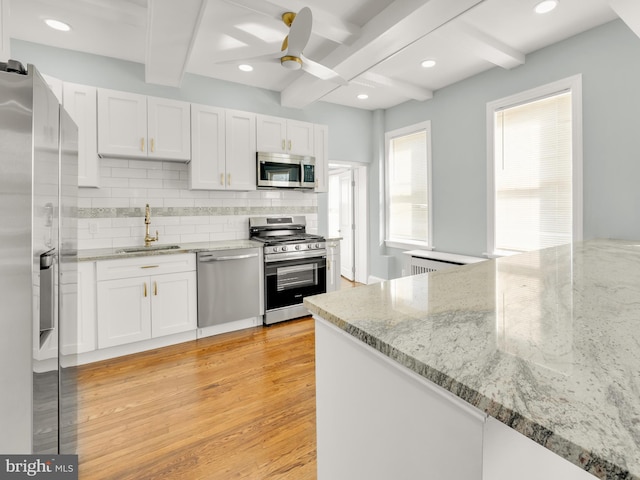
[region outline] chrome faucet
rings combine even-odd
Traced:
[[[150,213],[150,209],[149,204],[146,204],[145,211],[145,218],[144,222],[146,226],[145,236],[144,240],[146,248],[151,245],[151,242],[158,241],[159,237],[157,229],[155,237],[151,237],[149,230],[149,226],[151,222]]]

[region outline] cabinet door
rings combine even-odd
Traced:
[[[98,152],[103,155],[135,157],[147,157],[147,100],[145,96],[134,94],[103,89],[98,89]]]
[[[226,188],[232,190],[256,190],[257,183],[256,174],[256,115],[252,113],[230,110],[226,110],[226,145]]]
[[[287,152],[293,154],[309,156],[314,155],[314,125],[311,123],[291,120],[287,120]]]
[[[286,132],[286,119],[263,115],[256,115],[257,151],[264,152],[287,153]]]
[[[147,149],[149,158],[177,160],[189,160],[191,156],[190,127],[190,103],[154,97],[147,97],[148,145]]]
[[[155,275],[150,278],[151,285],[152,319],[152,336],[156,337],[193,330],[197,327],[196,271],[159,275]]]
[[[225,189],[226,185],[225,156],[225,113],[224,109],[200,105],[192,105],[191,109],[192,149],[192,156],[189,168],[190,189],[207,189],[214,190]]]
[[[85,187],[99,187],[98,174],[97,133],[97,91],[95,87],[73,84],[65,82],[63,88],[63,105],[78,127],[78,186]]]
[[[151,319],[150,314],[151,296],[149,277],[134,277],[98,282],[97,295],[98,348],[105,348],[151,338]]]
[[[63,301],[77,301],[77,317],[75,322],[68,322],[60,340],[61,351],[64,355],[69,355],[88,352],[96,349],[96,275],[94,262],[79,262],[77,266],[77,284],[61,286],[63,291]]]
[[[314,125],[314,154],[315,160],[316,192],[328,192],[328,126],[324,125]]]

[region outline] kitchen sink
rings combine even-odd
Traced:
[[[178,245],[154,245],[150,246],[129,247],[118,250],[116,253],[135,253],[155,251],[170,250],[178,249],[181,247]]]

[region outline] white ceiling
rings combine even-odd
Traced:
[[[185,72],[216,78],[281,92],[281,103],[286,106],[301,108],[318,100],[367,109],[387,108],[411,99],[428,100],[436,90],[496,66],[510,70],[525,62],[528,53],[620,17],[640,36],[640,0],[561,0],[557,9],[545,15],[535,14],[533,9],[537,0],[50,0],[0,0],[3,4],[2,31],[5,42],[8,37],[137,62],[145,64],[147,82],[178,87]],[[284,11],[300,11],[303,6],[309,6],[313,13],[313,33],[304,53],[307,57],[332,68],[350,82],[347,86],[317,79],[302,71],[288,71],[276,60],[269,63],[254,63],[254,71],[247,73],[239,71],[236,64],[222,62],[278,52],[288,29],[279,18]],[[43,23],[44,18],[54,18],[71,24],[73,30],[65,33],[52,30]],[[434,68],[426,69],[419,65],[424,58],[438,61]],[[370,97],[363,101],[355,97],[366,92]]]

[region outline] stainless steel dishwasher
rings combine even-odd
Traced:
[[[263,248],[243,248],[235,249],[201,252],[197,252],[198,327],[206,327],[260,316],[264,314]]]

